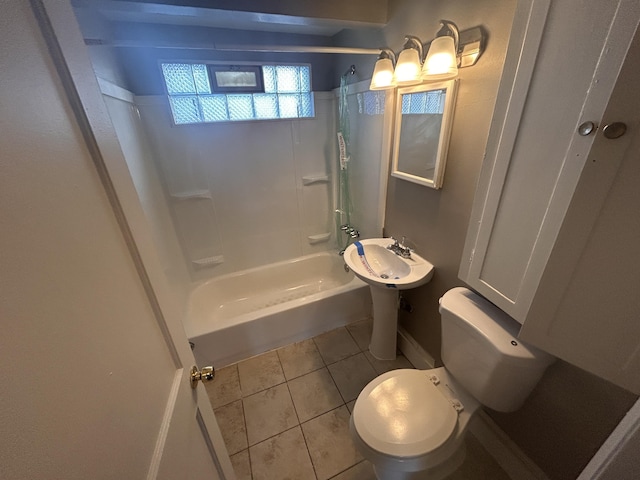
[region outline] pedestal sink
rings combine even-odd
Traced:
[[[373,330],[369,349],[371,354],[376,358],[382,360],[392,360],[396,358],[397,317],[398,309],[399,290],[414,288],[429,282],[433,275],[434,266],[423,258],[412,252],[409,258],[405,258],[386,248],[394,243],[388,238],[362,239],[346,248],[344,255],[344,261],[358,278],[369,284],[373,302]]]

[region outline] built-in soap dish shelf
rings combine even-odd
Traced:
[[[224,255],[217,255],[215,256],[205,257],[198,259],[192,261],[193,266],[197,269],[201,269],[214,267],[224,262]]]
[[[209,190],[192,190],[194,191],[189,191],[170,194],[171,198],[177,201],[191,200],[198,199],[212,199],[212,196]]]
[[[310,175],[306,176],[303,176],[302,179],[303,185],[306,186],[314,184],[325,183],[329,183],[330,179],[329,175]]]
[[[331,237],[331,233],[329,232],[325,233],[308,236],[308,242],[311,246],[312,245],[320,243],[328,242]]]

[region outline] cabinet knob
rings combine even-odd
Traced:
[[[627,127],[625,123],[621,122],[615,122],[606,125],[603,129],[604,136],[608,139],[616,139],[624,135],[627,131]]]
[[[579,125],[578,130],[579,135],[583,136],[587,136],[589,135],[597,129],[597,124],[591,121],[586,121]]]

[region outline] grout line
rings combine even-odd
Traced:
[[[317,480],[318,475],[310,452],[308,443],[306,438],[304,434],[304,430],[302,428],[302,422],[300,422],[300,418],[297,412],[297,409],[290,390],[288,382],[287,381],[287,386],[293,407],[294,407],[294,411],[298,420],[298,426],[303,437],[303,442],[304,440],[306,450],[316,478]]]
[[[270,440],[291,430],[298,427],[303,436],[308,456],[311,462],[314,473],[317,479],[317,474],[316,467],[311,456],[309,446],[302,425],[312,421],[335,410],[345,407],[350,415],[350,412],[345,399],[328,367],[342,361],[360,354],[363,354],[375,372],[375,368],[349,330],[344,326],[334,330],[342,328],[346,329],[350,337],[358,348],[358,352],[350,354],[334,362],[328,363],[323,356],[315,340],[316,337],[312,337],[313,344],[323,364],[323,366],[289,379],[286,378],[282,364],[282,360],[278,351],[284,347],[271,350],[276,353],[276,356],[284,381],[275,384],[245,396],[242,390],[242,384],[240,377],[239,365],[242,361],[235,363],[227,367],[235,366],[237,372],[241,398],[232,401],[218,407],[219,408],[237,401],[241,401],[243,419],[247,441],[247,451],[249,462],[249,468],[252,480],[253,478],[253,472],[250,449],[266,441]],[[253,445],[249,445],[248,436],[248,430],[244,402],[245,399],[252,396],[283,384],[286,385],[297,420],[297,425],[259,441]],[[342,401],[340,405],[327,411],[301,422],[290,388],[289,382],[302,377],[311,373],[324,369],[326,369]],[[337,476],[361,462],[359,462],[336,474]],[[270,352],[266,352],[261,355],[263,355]]]
[[[302,423],[300,420],[300,416],[297,411],[297,408],[290,390],[289,381],[284,374],[284,369],[282,366],[282,361],[277,351],[276,351],[281,368],[285,377],[285,382],[294,411],[298,424],[299,429],[304,441],[307,454],[314,473],[315,478],[318,479],[318,475],[310,452],[308,443],[306,438],[304,434],[304,430],[302,428]],[[316,348],[317,351],[317,345]]]
[[[248,431],[246,419],[245,408],[243,400],[241,400],[242,414],[246,440],[247,446],[247,451],[249,450],[250,444],[249,446]],[[251,471],[251,466],[250,469]]]

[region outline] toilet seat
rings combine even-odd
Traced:
[[[428,377],[428,371],[409,369],[388,372],[376,378],[363,389],[354,407],[352,420],[358,436],[371,448],[382,454],[399,458],[406,458],[426,455],[444,444],[452,435],[458,423],[458,413],[452,404]]]

